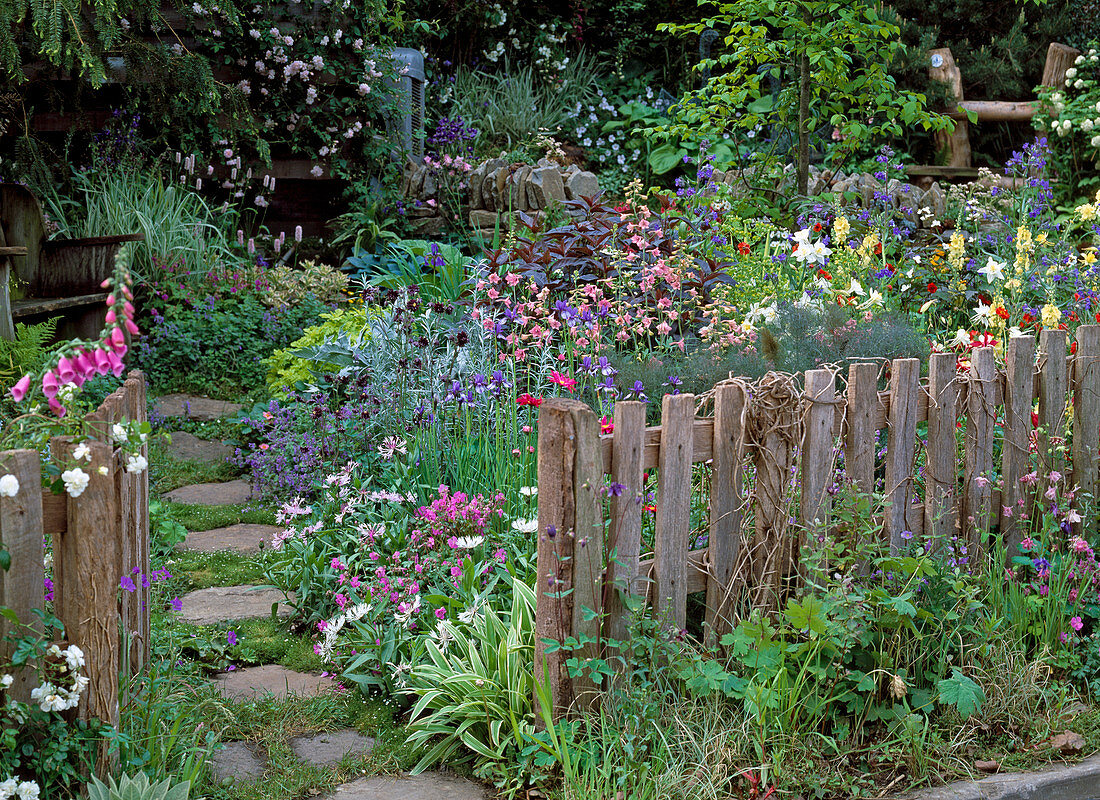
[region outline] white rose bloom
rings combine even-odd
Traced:
[[[121,424],[115,423],[112,427],[111,432],[112,438],[117,442],[124,443],[128,441],[128,436],[126,431]]]
[[[1077,79],[1074,83],[1074,88],[1080,89],[1084,87],[1085,83],[1083,79]]]
[[[81,648],[75,645],[70,645],[63,654],[68,666],[71,671],[75,671],[85,665],[85,656]]]
[[[32,781],[23,781],[18,784],[15,791],[19,800],[37,800],[40,796],[40,788],[36,782]]]
[[[1077,70],[1074,66],[1066,70],[1065,77],[1069,80],[1073,79],[1077,77]]]
[[[20,485],[17,477],[10,474],[0,477],[0,496],[7,497],[14,497],[19,493]]]
[[[13,797],[17,787],[17,780],[13,777],[7,779],[0,784],[0,800],[9,800]]]
[[[1080,55],[1078,56],[1077,56],[1074,62],[1075,65],[1080,65],[1084,63],[1085,61],[1085,57],[1084,55]]]
[[[0,689],[6,689],[10,688],[14,680],[12,675],[8,674],[3,674],[0,678]]]
[[[1096,135],[1090,140],[1090,144],[1095,148],[1100,148],[1100,135]]]
[[[1087,132],[1092,130],[1093,126],[1092,120],[1086,119],[1081,123],[1080,127],[1083,132]]]
[[[138,474],[144,471],[147,467],[148,463],[145,457],[140,455],[132,455],[128,457],[126,470],[131,473]]]
[[[89,475],[79,468],[75,468],[62,473],[62,478],[66,492],[73,498],[79,497],[87,487],[90,480]]]
[[[78,460],[91,461],[91,452],[89,447],[86,442],[82,442],[73,450],[73,457]]]

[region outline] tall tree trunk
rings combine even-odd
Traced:
[[[797,186],[799,194],[805,196],[808,191],[809,168],[810,100],[810,62],[808,52],[803,52],[800,63],[800,81],[798,123]]]

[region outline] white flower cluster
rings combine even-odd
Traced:
[[[331,656],[332,651],[335,646],[338,636],[343,627],[349,623],[360,620],[371,611],[372,606],[362,603],[347,609],[332,619],[325,622],[323,631],[324,635],[322,642],[315,646],[315,653],[326,659]]]
[[[86,489],[90,481],[90,476],[80,468],[78,467],[64,471],[61,476],[65,490],[73,499],[78,498]]]
[[[89,680],[86,676],[79,674],[78,670],[85,665],[85,658],[81,649],[75,645],[70,645],[64,650],[54,643],[47,651],[47,655],[65,662],[59,667],[63,673],[68,672],[72,682],[71,689],[47,681],[31,690],[30,698],[45,712],[59,712],[74,708],[78,705],[81,695],[88,686]]]
[[[8,779],[0,783],[0,800],[11,800],[17,798],[17,800],[38,800],[40,797],[40,788],[36,782],[32,781],[18,781],[13,777],[9,777]]]

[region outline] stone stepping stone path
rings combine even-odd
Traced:
[[[170,394],[158,398],[154,405],[156,413],[163,417],[181,417],[201,421],[212,421],[227,417],[233,416],[244,407],[240,404],[232,402],[185,394]]]
[[[236,448],[232,446],[219,441],[205,440],[186,432],[175,431],[171,434],[171,442],[167,447],[173,457],[183,460],[188,460],[214,464],[223,463],[233,456]]]
[[[383,776],[365,778],[340,786],[325,800],[488,800],[489,796],[482,786],[468,779],[455,775],[437,772],[427,772],[419,775]]]
[[[273,535],[283,530],[279,526],[245,523],[239,523],[226,527],[189,533],[179,547],[184,550],[208,553],[224,551],[230,551],[242,554],[254,554],[260,552],[261,547],[270,547]]]
[[[278,699],[283,699],[291,695],[302,696],[314,695],[333,690],[336,685],[332,679],[306,673],[299,673],[277,665],[271,664],[245,668],[219,674],[214,681],[217,690],[229,700],[246,701],[272,696]]]
[[[245,742],[238,741],[226,743],[224,747],[216,752],[210,757],[209,761],[215,783],[222,784],[229,783],[240,780],[254,780],[263,776],[267,768],[267,759],[257,755],[252,745]]]
[[[372,738],[364,736],[354,729],[344,729],[310,736],[293,737],[289,742],[290,749],[301,759],[315,766],[329,766],[337,764],[348,754],[359,756],[370,752],[375,743]]]
[[[178,488],[169,492],[164,496],[167,500],[184,504],[209,506],[228,505],[237,505],[249,502],[252,498],[252,488],[249,482],[241,479],[222,483],[213,483],[195,484]]]
[[[223,587],[212,587],[191,592],[181,597],[182,607],[179,617],[181,621],[196,625],[211,625],[229,621],[266,618],[270,616],[272,605],[278,602],[277,617],[282,618],[290,616],[293,610],[284,603],[285,595],[281,590],[245,585]]]

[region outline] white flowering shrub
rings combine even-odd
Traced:
[[[79,647],[49,641],[61,634],[60,622],[48,614],[43,614],[44,635],[27,625],[15,625],[4,607],[0,608],[9,623],[5,639],[12,644],[10,657],[0,658],[0,800],[34,800],[77,796],[85,775],[94,764],[102,740],[111,730],[99,720],[75,722],[73,713],[83,699],[90,680],[84,673],[87,666],[84,653]],[[29,681],[32,687],[26,700],[16,700],[13,696],[17,681]]]
[[[1052,165],[1059,178],[1058,185],[1071,194],[1062,200],[1069,201],[1084,196],[1092,196],[1100,185],[1100,48],[1093,46],[1077,57],[1074,66],[1067,70],[1063,85],[1054,87],[1039,87],[1040,107],[1035,119],[1036,126],[1046,133],[1052,156]]]

